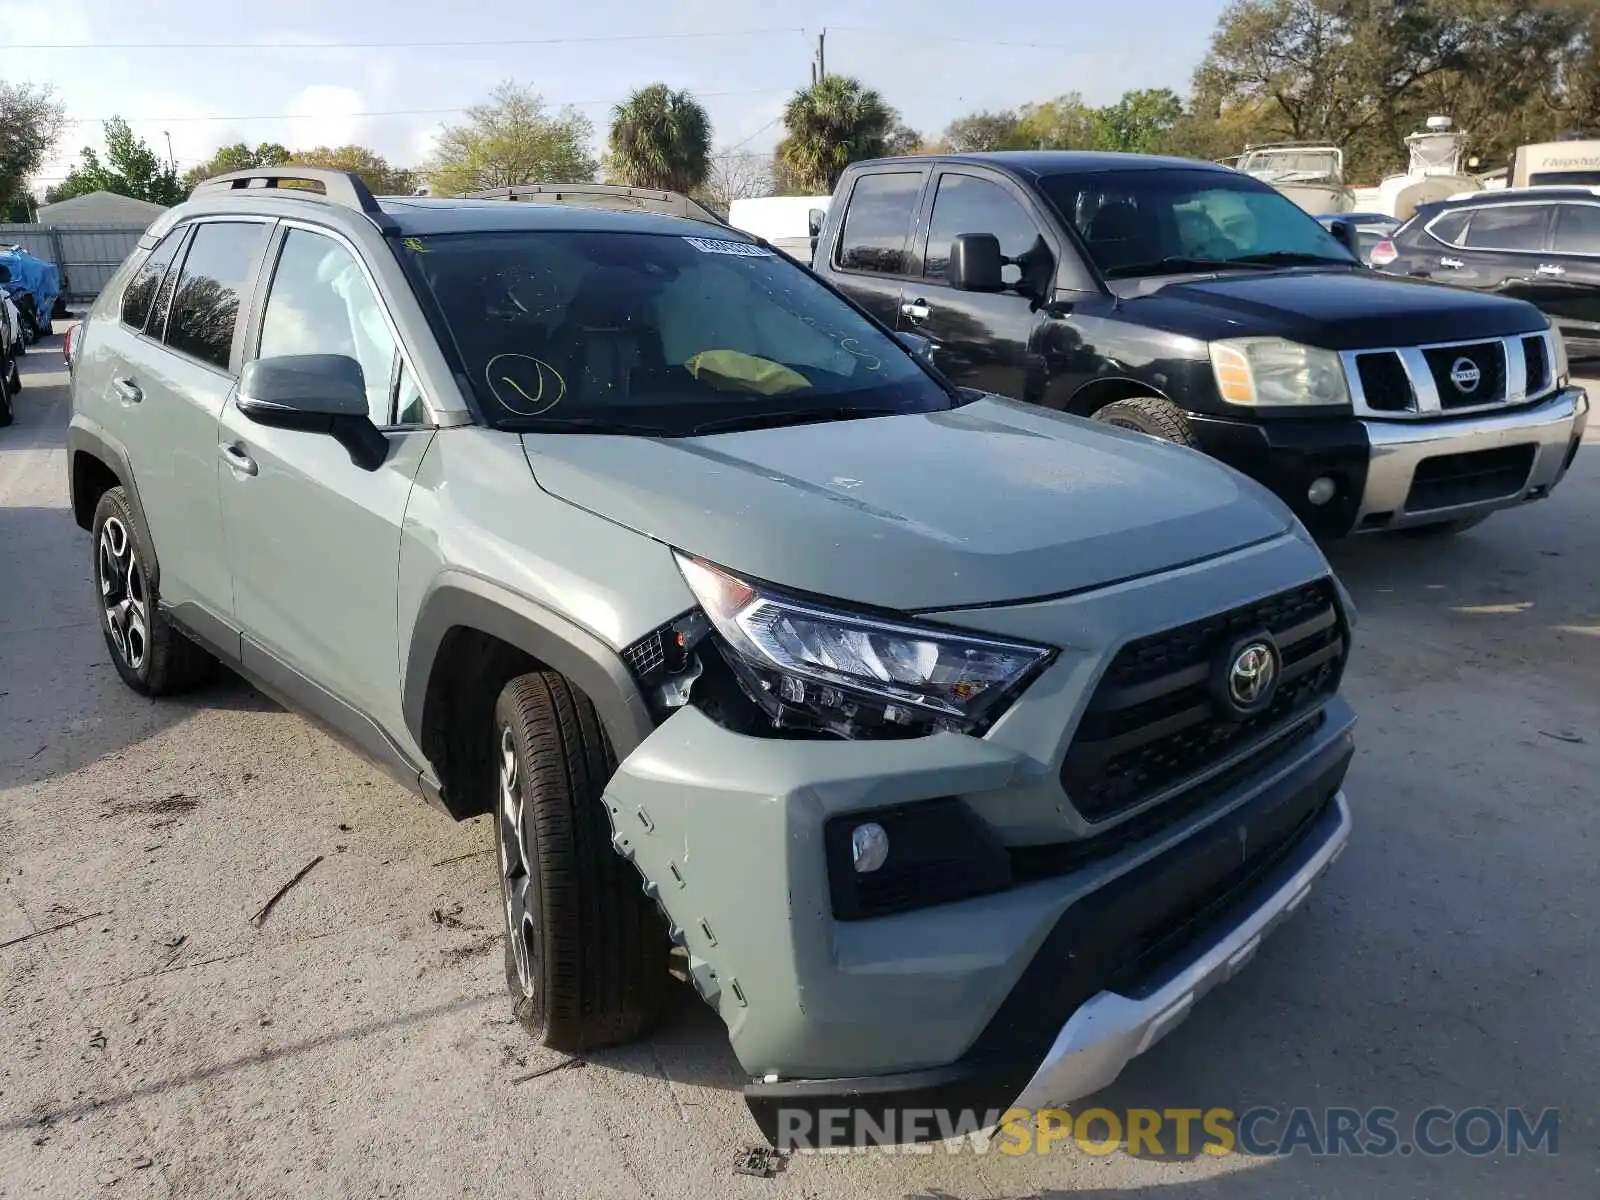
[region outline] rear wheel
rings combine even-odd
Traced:
[[[1428,538],[1453,536],[1474,528],[1488,519],[1489,513],[1476,516],[1428,524],[1404,527],[1398,531],[1406,536]]]
[[[507,926],[506,975],[518,1018],[544,1047],[569,1053],[631,1040],[649,1031],[659,1018],[668,974],[668,942],[657,908],[643,893],[637,871],[614,850],[602,792],[615,767],[615,757],[591,702],[558,673],[541,671],[515,678],[504,687],[495,706],[494,745],[498,769],[496,831],[501,887]]]
[[[127,686],[150,697],[173,694],[207,682],[215,672],[216,661],[169,622],[158,609],[157,592],[147,568],[152,559],[145,536],[135,520],[123,488],[119,486],[107,490],[98,503],[93,521],[94,571],[102,614],[102,630],[115,667]]]
[[[35,318],[31,308],[22,308],[19,313],[21,324],[23,345],[32,345],[37,343],[41,336],[41,330]]]
[[[1095,413],[1093,419],[1111,425],[1136,431],[1191,448],[1198,448],[1198,442],[1183,411],[1177,406],[1169,401],[1152,397],[1135,397],[1110,403]]]
[[[13,420],[13,400],[14,392],[8,376],[0,376],[0,427],[9,426]],[[15,374],[16,368],[13,362],[10,374]]]

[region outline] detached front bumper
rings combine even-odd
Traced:
[[[1590,404],[1584,388],[1568,387],[1541,401],[1502,412],[1421,420],[1334,419],[1246,422],[1194,414],[1190,421],[1203,450],[1260,482],[1284,500],[1314,535],[1329,538],[1467,518],[1543,498],[1559,483],[1575,457],[1586,426]],[[1324,477],[1337,488],[1331,501],[1314,506],[1307,497],[1311,484]]]

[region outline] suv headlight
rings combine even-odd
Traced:
[[[1549,328],[1550,338],[1553,354],[1553,379],[1556,387],[1565,387],[1570,381],[1570,365],[1567,347],[1560,329],[1552,322]]]
[[[1210,343],[1210,354],[1217,386],[1223,399],[1232,403],[1257,407],[1338,406],[1350,404],[1350,393],[1338,353],[1277,338],[1227,339]]]
[[[1055,652],[1050,649],[842,611],[777,594],[702,561],[678,554],[679,568],[720,638],[720,643],[746,692],[779,725],[808,725],[849,736],[904,735],[946,730],[973,734],[987,727]]]

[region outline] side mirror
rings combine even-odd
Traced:
[[[1004,261],[997,238],[991,234],[959,234],[952,239],[947,275],[950,286],[958,290],[973,292],[998,292],[1004,289],[1002,274]]]
[[[268,426],[330,435],[347,449],[353,464],[367,471],[376,470],[385,460],[390,444],[369,418],[364,376],[359,363],[349,356],[328,354],[268,357],[246,363],[237,389],[236,404],[240,412],[253,421]]]
[[[1354,223],[1343,220],[1334,220],[1328,227],[1330,233],[1337,240],[1360,262],[1363,258],[1360,245],[1359,232]]]
[[[819,236],[825,223],[826,217],[826,210],[818,208],[811,208],[808,213],[808,228],[809,236],[815,238]]]
[[[898,341],[919,361],[929,367],[935,367],[934,358],[937,343],[922,335],[905,331],[900,331],[895,334]]]

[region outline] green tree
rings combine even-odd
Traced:
[[[1183,103],[1179,95],[1168,88],[1127,91],[1115,104],[1098,109],[1095,114],[1097,149],[1138,153],[1155,153],[1165,148],[1166,140],[1183,115]]]
[[[1022,134],[1020,117],[1014,109],[995,112],[983,111],[958,118],[950,123],[943,134],[942,141],[952,152],[961,153],[985,152],[1021,148],[1031,145]]]
[[[290,152],[286,161],[291,164],[345,171],[357,174],[375,195],[410,195],[416,188],[416,173],[409,169],[392,167],[383,157],[367,147],[355,145],[346,145],[339,147],[318,147]]]
[[[616,183],[672,191],[687,195],[704,185],[710,175],[711,121],[704,107],[686,91],[674,91],[662,82],[635,91],[625,102],[615,107],[609,138],[610,154],[606,164],[609,175]]]
[[[264,142],[252,147],[242,141],[217,150],[209,160],[185,172],[182,178],[182,186],[190,192],[200,182],[218,175],[238,170],[280,165],[290,161],[290,151],[280,144]]]
[[[0,81],[0,215],[8,214],[13,207],[27,208],[27,181],[43,164],[58,140],[65,125],[65,110],[49,88]]]
[[[923,137],[918,131],[903,123],[899,123],[892,128],[886,140],[885,153],[892,155],[903,155],[919,153],[924,144]]]
[[[899,121],[898,114],[874,91],[854,79],[830,74],[811,86],[797,91],[788,103],[783,117],[787,135],[778,147],[778,156],[797,186],[814,193],[831,192],[846,167],[853,162],[885,155],[890,134]]]
[[[1023,105],[1019,111],[1016,141],[1019,147],[1031,149],[1092,149],[1098,147],[1100,128],[1094,111],[1077,92],[1063,94],[1045,103]]]
[[[84,147],[81,160],[62,184],[47,190],[46,201],[53,202],[97,191],[107,191],[164,205],[176,204],[185,196],[173,164],[158,158],[142,139],[135,136],[125,120],[115,116],[104,123],[106,157],[103,163],[94,148]]]
[[[497,86],[487,102],[468,109],[465,124],[442,127],[433,160],[426,172],[436,192],[447,195],[534,182],[584,182],[593,180],[599,165],[589,152],[594,133],[592,121],[571,107],[549,114],[542,98],[527,87],[508,80]]]

